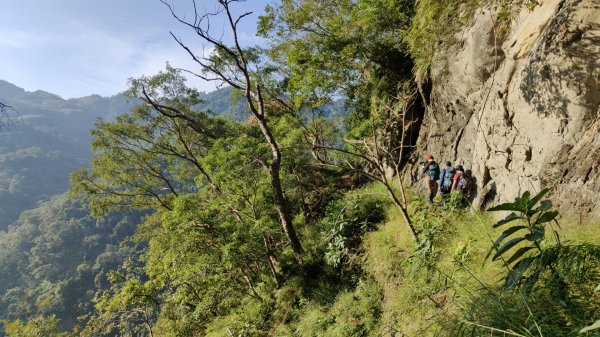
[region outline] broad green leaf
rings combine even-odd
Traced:
[[[530,198],[531,195],[529,191],[525,191],[519,201],[519,205],[521,206],[521,209],[528,209]]]
[[[528,208],[533,208],[533,206],[545,196],[549,191],[549,189],[545,188],[532,198],[531,199],[528,204]],[[543,203],[542,204],[543,206]]]
[[[508,250],[513,247],[517,244],[526,239],[523,237],[517,237],[519,238],[514,238],[510,240],[500,248],[498,250],[492,259],[492,260],[496,260],[497,259]]]
[[[525,238],[530,241],[533,242],[543,238],[544,236],[544,230],[539,228],[530,233],[525,235]]]
[[[559,212],[557,211],[549,211],[551,212],[546,212],[542,214],[536,219],[535,224],[540,224],[552,221],[553,220],[558,216]]]
[[[545,211],[549,209],[553,206],[551,201],[549,200],[543,200],[541,204],[538,209],[541,211]]]
[[[520,211],[521,209],[517,203],[504,203],[488,209],[488,211]]]
[[[494,243],[494,247],[498,247],[501,242],[506,238],[517,231],[522,229],[526,229],[529,227],[525,226],[513,226],[503,232]]]
[[[518,249],[505,263],[506,265],[510,265],[512,263],[516,261],[525,253],[534,248],[533,246],[526,246],[528,247],[523,247]]]
[[[526,219],[523,217],[519,216],[514,213],[512,213],[509,215],[495,224],[494,223],[493,228],[496,228],[512,221],[519,219]]]
[[[546,211],[552,207],[552,202],[549,200],[544,200],[539,207],[536,208],[532,210],[528,211],[527,215],[531,217],[532,216],[540,212]]]

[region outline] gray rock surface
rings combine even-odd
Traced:
[[[457,42],[444,61],[432,70],[429,112],[424,115],[417,148],[436,155],[439,163],[448,160],[461,163],[477,177],[473,202],[476,208],[511,200],[526,190],[537,191],[546,187],[551,189],[551,197],[563,213],[583,218],[600,216],[600,55],[600,0],[543,0],[533,11],[523,8],[510,23],[498,23],[493,9],[483,9],[477,12],[470,27],[456,35]],[[416,164],[413,174],[414,181],[418,177]]]

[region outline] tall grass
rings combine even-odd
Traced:
[[[559,289],[548,276],[541,278],[527,295],[517,290],[503,290],[504,280],[508,271],[500,261],[485,261],[486,254],[504,228],[493,228],[496,221],[491,214],[463,209],[448,209],[424,203],[415,195],[409,209],[419,234],[418,243],[413,241],[396,207],[385,201],[385,191],[381,185],[373,184],[352,192],[332,204],[333,217],[327,215],[320,231],[311,231],[310,257],[315,273],[305,272],[289,279],[275,292],[257,289],[264,302],[248,299],[240,308],[210,324],[207,336],[217,336],[227,330],[242,331],[248,336],[262,336],[267,331],[270,336],[308,337],[361,336],[541,336],[549,337],[578,336],[578,331],[600,319],[600,297],[593,291],[600,281],[600,261],[592,256],[600,250],[599,225],[579,226],[566,221],[561,224],[561,242],[574,248],[557,266],[568,289]],[[376,207],[375,212],[385,211],[385,220],[378,225],[357,227],[362,231],[337,232],[350,244],[339,264],[328,264],[326,256],[332,228],[340,224],[338,220],[348,219],[348,226],[360,223],[370,215],[369,207]],[[594,329],[584,336],[594,336]],[[342,209],[346,217],[340,217]]]
[[[431,229],[427,239],[432,241],[428,252],[424,254],[411,241],[399,214],[392,208],[388,208],[388,220],[375,231],[367,234],[364,239],[364,273],[376,281],[381,291],[381,316],[378,323],[380,332],[395,332],[409,336],[482,336],[576,336],[578,331],[586,325],[594,322],[600,311],[600,299],[592,291],[598,283],[600,266],[598,259],[584,259],[579,268],[569,269],[570,262],[560,266],[562,274],[569,286],[568,294],[562,297],[560,289],[554,289],[550,279],[542,279],[528,297],[519,291],[503,291],[503,281],[507,271],[501,262],[484,262],[485,256],[502,229],[491,227],[497,221],[488,213],[455,210],[445,211],[441,208],[425,205],[417,200],[411,206],[411,213],[416,217],[420,211],[428,213],[425,226]],[[577,226],[565,221],[562,225],[561,235],[563,243],[576,245],[582,255],[591,255],[581,250],[582,244],[597,249],[600,244],[600,236],[596,226]],[[589,269],[582,274],[582,265]]]

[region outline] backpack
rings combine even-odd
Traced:
[[[468,190],[470,187],[470,176],[464,172],[461,175],[461,177],[457,183],[457,187],[455,187],[459,190],[463,190],[468,191]]]
[[[442,189],[449,191],[451,189],[453,181],[453,178],[456,172],[454,168],[446,168],[445,171],[444,178],[442,182]]]
[[[434,161],[428,164],[428,168],[429,172],[428,171],[428,176],[430,176],[433,181],[437,181],[439,179],[440,173],[440,169],[438,164]]]

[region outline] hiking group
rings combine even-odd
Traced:
[[[433,203],[435,197],[438,192],[441,196],[442,204],[444,204],[449,200],[451,193],[455,192],[460,194],[462,196],[468,197],[471,178],[470,172],[465,170],[461,164],[457,164],[453,167],[450,161],[446,161],[446,166],[441,170],[439,165],[434,159],[433,154],[427,154],[425,157],[427,161],[423,165],[423,172],[425,175],[425,182],[429,203]]]

